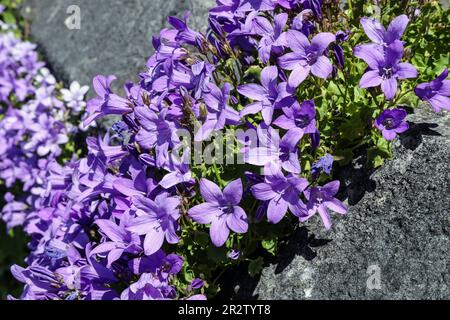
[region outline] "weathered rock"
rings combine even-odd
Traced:
[[[240,283],[239,297],[266,299],[450,299],[450,115],[442,116],[423,110],[409,119],[414,124],[408,134],[395,142],[394,159],[372,174],[365,188],[361,182],[348,186],[351,195],[361,188],[368,190],[360,202],[354,205],[346,217],[335,216],[333,230],[327,233],[323,230],[318,217],[303,227],[285,244],[276,260],[265,268],[259,281],[252,284],[248,279]],[[377,290],[376,278],[379,270],[380,286]]]
[[[126,80],[136,80],[138,73],[144,70],[146,61],[152,52],[151,40],[153,35],[158,35],[161,29],[167,26],[167,16],[174,15],[182,16],[185,11],[189,10],[192,14],[190,24],[193,29],[204,30],[207,24],[207,12],[214,4],[215,0],[94,0],[26,0],[23,11],[31,23],[31,38],[40,45],[40,51],[45,55],[48,62],[58,79],[68,82],[75,81],[85,84],[90,85],[93,77],[98,74],[115,74],[119,80],[115,85],[121,87]],[[66,9],[75,4],[80,8],[81,25],[79,30],[71,30],[66,26],[65,21],[69,16]]]

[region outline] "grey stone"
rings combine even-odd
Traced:
[[[167,16],[174,15],[182,16],[187,9],[191,12],[190,24],[193,29],[200,30],[206,30],[208,10],[214,5],[215,0],[63,0],[25,0],[23,11],[31,23],[30,35],[32,39],[40,45],[40,50],[44,55],[57,78],[66,82],[78,81],[84,85],[90,85],[93,77],[98,74],[115,74],[118,78],[114,88],[122,87],[123,83],[128,80],[137,80],[138,73],[144,70],[147,59],[152,53],[151,39],[153,35],[158,35],[161,29],[167,26]],[[79,30],[69,30],[64,21],[70,16],[67,12],[70,5],[78,5],[81,12],[81,25]]]
[[[349,214],[344,217],[334,216],[334,226],[331,232],[325,232],[318,217],[299,229],[282,247],[277,259],[264,268],[260,279],[255,283],[243,281],[236,288],[240,297],[266,299],[450,299],[450,115],[437,115],[428,111],[422,110],[408,119],[413,123],[411,130],[395,142],[393,160],[387,162],[385,166],[373,173],[365,184],[361,182],[354,184],[348,179],[343,179],[352,194],[363,198],[355,205],[351,206]],[[380,288],[373,280],[379,271]]]

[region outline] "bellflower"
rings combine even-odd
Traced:
[[[239,179],[229,183],[222,192],[216,184],[206,179],[201,179],[200,184],[200,192],[206,202],[190,209],[188,215],[196,222],[202,224],[211,224],[210,229],[210,237],[215,246],[220,247],[224,245],[229,236],[230,230],[242,234],[247,232],[248,228],[247,216],[245,212],[239,205],[242,198],[243,190],[242,181]]]
[[[229,105],[231,86],[229,83],[225,83],[222,89],[220,89],[214,84],[210,83],[208,86],[208,92],[203,96],[208,110],[208,114],[205,121],[195,135],[195,141],[202,141],[206,139],[215,131],[222,130],[226,124],[236,124],[240,122],[240,117],[238,112]]]
[[[73,111],[77,113],[82,111],[82,110],[85,106],[84,98],[90,87],[86,86],[80,86],[80,84],[76,81],[71,84],[69,89],[61,89],[62,98]]]
[[[136,119],[138,120],[142,127],[136,136],[136,142],[142,147],[146,149],[151,149],[156,147],[157,157],[157,165],[162,166],[168,159],[168,151],[169,147],[172,148],[179,144],[180,140],[177,134],[177,124],[171,120],[168,114],[168,109],[166,108],[162,109],[158,114],[150,109],[145,107],[137,107],[135,110]]]
[[[333,69],[331,61],[324,54],[325,51],[331,43],[335,41],[335,35],[326,32],[320,33],[314,37],[310,43],[307,37],[301,32],[294,30],[289,30],[286,37],[289,47],[293,52],[287,54],[279,58],[278,62],[280,67],[286,70],[291,70],[288,83],[292,88],[296,88],[307,78],[310,73],[320,78],[327,79],[331,74]]]
[[[397,79],[405,79],[417,77],[418,73],[414,66],[408,63],[400,63],[404,50],[403,42],[396,40],[389,45],[384,52],[378,48],[365,46],[359,46],[354,48],[354,52],[355,56],[365,61],[369,66],[369,70],[362,76],[360,83],[360,88],[367,88],[380,86],[385,95],[388,100],[393,100],[397,92],[398,84]]]
[[[180,213],[178,208],[180,204],[180,200],[175,197],[171,197],[166,193],[162,193],[152,200],[143,196],[137,196],[133,197],[133,205],[137,208],[136,218],[132,220],[126,229],[139,235],[145,235],[145,239],[143,244],[146,255],[150,255],[158,251],[162,246],[165,238],[168,243],[173,244],[178,243],[179,239],[176,233],[178,229],[178,225],[177,221],[180,217]]]
[[[249,149],[246,156],[246,162],[253,165],[262,166],[267,165],[272,162],[282,166],[282,168],[288,172],[299,174],[301,171],[298,154],[298,149],[297,145],[304,133],[299,129],[292,129],[285,134],[281,140],[277,130],[276,130],[271,127],[265,128],[260,126],[257,131],[258,137],[260,144],[258,147]]]
[[[380,22],[374,19],[365,17],[360,20],[362,26],[367,36],[376,44],[386,47],[399,40],[400,40],[409,22],[408,16],[404,15],[400,15],[393,20],[390,24],[387,30]]]
[[[316,113],[314,101],[309,100],[304,102],[300,105],[297,101],[290,107],[283,108],[284,115],[282,115],[275,120],[273,124],[283,129],[287,130],[291,130],[300,129],[303,134],[313,134],[317,132],[316,123]]]
[[[415,90],[415,94],[422,100],[427,102],[431,105],[435,112],[439,112],[443,109],[450,111],[450,80],[446,80],[448,76],[448,68],[445,68],[441,74],[434,80],[428,83],[419,84]]]
[[[382,131],[383,136],[386,140],[390,141],[395,139],[398,134],[403,133],[409,129],[409,124],[404,121],[407,115],[406,111],[402,109],[392,109],[388,110],[384,110],[380,116],[375,120],[375,127]]]
[[[102,75],[99,75],[94,78],[93,82],[93,86],[96,93],[98,97],[90,100],[87,104],[87,109],[89,116],[84,122],[85,127],[97,119],[106,115],[123,115],[131,111],[130,105],[129,101],[113,93],[110,88],[111,84],[116,78],[115,76],[110,76],[106,77]]]
[[[265,29],[264,27],[263,35],[259,43],[258,50],[261,61],[265,64],[270,60],[271,54],[272,52],[277,53],[282,53],[283,48],[287,46],[286,37],[286,33],[282,31],[286,25],[289,16],[285,13],[281,13],[274,17],[274,25],[269,23]]]
[[[241,111],[240,116],[243,117],[251,114],[255,114],[261,112],[265,123],[269,125],[271,124],[275,108],[280,108],[288,105],[289,101],[286,99],[290,95],[286,89],[286,83],[278,84],[278,70],[276,66],[271,66],[263,69],[261,73],[261,85],[255,84],[248,84],[238,87],[238,92],[243,95],[257,102],[255,102],[247,106]]]
[[[306,215],[306,207],[300,198],[300,194],[308,187],[308,180],[290,174],[286,177],[282,172],[280,167],[272,163],[264,168],[265,178],[265,182],[257,184],[251,187],[251,192],[256,199],[269,202],[267,209],[267,214],[269,222],[276,224],[280,222],[286,214],[288,209],[296,216],[300,217]]]
[[[340,214],[345,215],[348,210],[346,206],[340,201],[334,197],[338,193],[339,189],[340,183],[339,181],[334,181],[327,184],[322,187],[315,187],[309,188],[303,192],[308,201],[307,206],[307,216],[300,216],[300,221],[304,222],[308,220],[318,212],[322,220],[324,225],[327,230],[331,229],[332,222],[330,216],[328,209]]]

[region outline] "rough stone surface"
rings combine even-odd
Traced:
[[[137,80],[137,74],[145,68],[146,59],[152,54],[151,38],[167,25],[166,21],[167,16],[174,15],[182,16],[187,9],[191,12],[190,24],[194,30],[203,30],[207,24],[207,12],[214,4],[215,0],[61,0],[26,0],[23,11],[31,22],[31,38],[40,45],[40,49],[51,67],[58,78],[67,82],[78,81],[83,84],[90,85],[93,77],[98,74],[115,74],[119,79],[115,85],[121,87],[126,80]],[[77,30],[69,30],[64,23],[69,16],[66,11],[71,4],[79,6],[81,13],[81,28]]]
[[[356,205],[352,206],[348,216],[342,218],[335,216],[333,231],[326,233],[320,223],[318,218],[300,228],[294,237],[284,244],[277,259],[265,267],[259,281],[244,280],[236,287],[237,297],[265,299],[450,299],[450,115],[439,116],[427,111],[421,111],[408,119],[414,123],[409,133],[396,141],[394,159],[372,174],[365,184],[347,179],[349,196],[357,196],[367,192]],[[381,288],[370,290],[376,284],[371,277],[379,271]],[[364,178],[364,174],[355,173],[357,178]]]

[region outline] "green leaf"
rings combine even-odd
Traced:
[[[275,238],[276,239],[272,239],[264,240],[262,242],[262,247],[272,255],[275,256],[277,247],[277,239]]]
[[[255,277],[261,273],[263,267],[264,261],[262,257],[258,257],[257,259],[251,260],[251,262],[249,264],[248,271],[250,276],[254,278]]]

